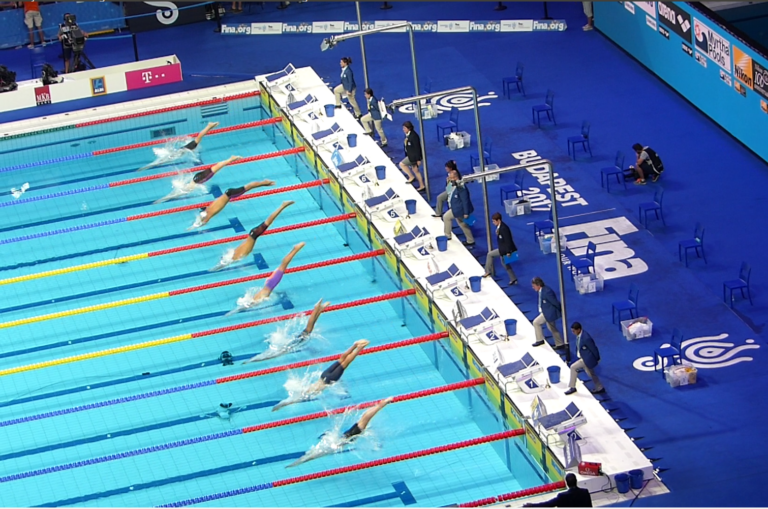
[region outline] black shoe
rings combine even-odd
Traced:
[[[475,242],[470,243],[465,241],[461,243],[467,247],[471,248],[475,246]]]
[[[432,217],[438,218],[442,218],[442,215],[438,214],[432,214]]]
[[[653,182],[657,182],[659,180],[660,176],[660,174],[657,174],[653,176],[652,179]]]
[[[335,105],[335,109],[341,109],[342,107],[343,106],[337,105]]]
[[[510,281],[509,284],[510,286],[517,285],[518,285],[518,280],[513,280],[515,281]]]
[[[388,143],[383,143],[379,146],[382,148],[384,148],[388,146]]]
[[[564,345],[558,345],[553,347],[554,350],[557,351],[564,350],[566,349],[566,345],[562,344]]]
[[[354,117],[357,121],[358,120],[363,116],[361,115],[354,115]]]
[[[598,394],[602,394],[606,392],[604,387],[598,390],[596,389],[590,390],[591,394],[595,395]]]
[[[545,342],[543,341],[538,341],[532,344],[533,347],[537,347],[545,344]]]
[[[578,391],[574,388],[570,388],[563,393],[566,395],[570,395],[575,393]]]

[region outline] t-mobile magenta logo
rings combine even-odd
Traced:
[[[142,73],[142,80],[147,84],[149,84],[151,82],[152,78],[152,72],[148,71],[146,71]]]

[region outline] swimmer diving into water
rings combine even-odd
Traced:
[[[278,357],[285,354],[297,351],[305,345],[311,338],[311,334],[320,315],[330,303],[320,299],[315,305],[308,322],[303,331],[289,340],[284,344],[280,345],[270,344],[269,348],[248,360],[244,361],[242,364],[266,360]]]
[[[321,374],[318,380],[306,388],[301,390],[298,394],[289,394],[289,397],[278,403],[272,410],[274,412],[286,406],[302,402],[310,401],[318,396],[328,387],[339,381],[345,370],[363,349],[369,344],[368,340],[362,339],[357,341],[345,352],[340,357],[338,361],[336,361]]]
[[[165,147],[156,147],[153,150],[157,157],[152,163],[138,169],[140,171],[167,164],[179,159],[188,154],[194,155],[194,151],[199,145],[206,134],[211,130],[220,124],[217,122],[210,122],[197,136],[196,138],[182,147],[175,149],[169,149]]]
[[[257,182],[252,182],[241,187],[237,188],[230,188],[199,213],[192,226],[187,229],[188,231],[205,225],[216,215],[224,209],[231,199],[238,197],[255,188],[268,186],[272,186],[276,183],[270,179]]]
[[[376,414],[386,406],[393,401],[392,396],[380,401],[374,406],[366,410],[358,421],[341,435],[333,432],[327,432],[322,435],[320,442],[312,447],[300,458],[285,468],[290,468],[321,457],[341,452],[348,446],[352,444],[359,436],[363,434],[371,420]]]
[[[294,246],[290,252],[284,257],[279,266],[270,276],[265,282],[264,286],[257,292],[250,290],[242,297],[237,300],[237,307],[225,315],[228,316],[237,313],[243,310],[248,309],[268,299],[273,291],[280,282],[285,271],[292,260],[299,251],[306,245],[303,241]]]
[[[204,183],[211,179],[217,172],[226,166],[237,160],[242,159],[242,156],[231,156],[231,157],[214,165],[210,168],[197,173],[190,179],[188,175],[184,175],[185,179],[174,179],[173,185],[174,189],[171,193],[155,201],[155,204],[161,203],[184,196],[192,192]]]
[[[242,259],[251,253],[259,236],[263,234],[272,224],[281,212],[286,208],[295,203],[294,201],[284,201],[279,208],[272,212],[264,222],[250,230],[248,236],[237,248],[228,250],[221,258],[218,264],[208,271],[214,272],[222,269],[233,263]]]

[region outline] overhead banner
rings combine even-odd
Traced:
[[[175,2],[164,1],[160,2],[124,2],[125,15],[129,27],[132,32],[142,32],[198,22],[206,20],[207,2]]]

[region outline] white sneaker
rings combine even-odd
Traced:
[[[29,44],[27,47],[30,49],[34,49],[35,45],[34,47],[34,44]]]
[[[589,24],[582,26],[583,31],[590,31],[594,29],[593,25]]]

